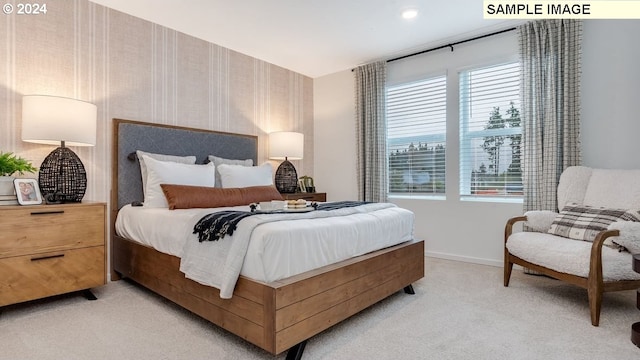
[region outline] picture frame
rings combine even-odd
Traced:
[[[14,180],[14,185],[18,202],[21,205],[37,205],[42,203],[42,197],[40,192],[38,183],[36,179],[28,178],[18,178]]]
[[[298,180],[298,185],[300,192],[305,193],[306,193],[306,188],[303,180]]]

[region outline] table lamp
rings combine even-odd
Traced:
[[[289,160],[299,160],[303,158],[304,142],[304,134],[295,132],[286,132],[273,132],[269,134],[269,153],[270,159],[279,160],[284,160],[276,170],[275,179],[275,185],[279,192],[284,193],[295,193],[298,185],[298,179],[295,167]]]
[[[81,202],[87,187],[86,171],[79,157],[66,146],[94,146],[96,141],[96,129],[97,109],[96,105],[84,101],[62,97],[39,95],[27,95],[23,97],[22,118],[22,141],[50,145],[60,145],[47,156],[42,163],[39,170],[39,185],[42,195],[49,203],[72,202]]]

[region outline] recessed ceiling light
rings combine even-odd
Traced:
[[[403,11],[402,12],[402,17],[407,20],[415,18],[418,14],[418,10],[414,9],[407,9]]]

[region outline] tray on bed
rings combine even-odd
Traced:
[[[290,213],[304,213],[314,211],[317,209],[311,206],[305,206],[307,207],[294,208],[290,208],[274,209],[264,210],[258,209],[252,210],[253,213],[264,214]]]

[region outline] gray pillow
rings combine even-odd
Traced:
[[[565,206],[561,212],[557,215],[548,231],[551,234],[568,238],[592,242],[601,231],[606,230],[610,224],[616,221],[632,221],[636,222],[640,221],[640,216],[638,210],[614,209],[575,204],[571,204]]]

